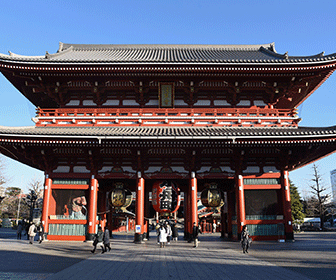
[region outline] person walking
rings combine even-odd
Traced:
[[[41,222],[37,229],[38,235],[39,244],[40,243],[42,243],[44,234],[44,228],[42,223]]]
[[[167,237],[167,244],[170,244],[171,236],[172,236],[172,232],[171,227],[168,221],[166,221],[166,225]]]
[[[107,252],[107,247],[109,250],[110,251],[111,251],[110,242],[110,235],[109,231],[107,227],[105,227],[105,230],[103,236],[103,241],[104,249],[102,253]]]
[[[212,229],[213,233],[216,233],[216,230],[217,226],[215,222],[213,222]]]
[[[248,249],[250,245],[251,241],[250,237],[249,232],[246,225],[244,225],[243,228],[241,235],[241,242],[243,250],[243,253],[248,253]]]
[[[159,232],[159,238],[160,248],[164,248],[167,241],[167,232],[166,228],[162,225],[160,225]]]
[[[22,222],[20,221],[18,222],[17,233],[17,239],[20,239],[21,241],[23,227],[22,224]]]
[[[177,241],[178,239],[178,230],[176,220],[175,220],[172,226],[172,237],[174,241]]]
[[[157,223],[155,227],[156,232],[157,236],[157,244],[160,244],[159,239],[159,234],[160,224],[158,220]]]
[[[98,244],[101,245],[102,253],[104,253],[104,247],[102,246],[103,238],[103,232],[101,226],[98,226],[98,231],[94,238],[93,245],[94,246],[93,250],[90,251],[93,253],[95,253],[96,248]]]
[[[32,223],[31,226],[30,226],[28,231],[29,241],[30,244],[33,244],[35,236],[36,236],[37,230],[37,229],[34,223]]]
[[[27,240],[29,240],[29,234],[28,234],[30,226],[31,226],[29,222],[28,221],[24,221],[24,224],[25,236],[27,236]]]
[[[197,226],[196,222],[194,222],[193,227],[192,236],[194,243],[194,247],[197,248],[198,246],[199,241],[198,238],[199,233],[201,232],[199,226]]]

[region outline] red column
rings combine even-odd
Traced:
[[[134,240],[137,243],[141,243],[143,239],[144,225],[144,189],[145,187],[144,180],[141,176],[141,172],[138,172],[137,186],[136,193],[136,228]]]
[[[237,185],[236,190],[237,210],[237,223],[238,239],[240,236],[241,231],[242,233],[242,228],[245,224],[245,202],[244,193],[243,176],[241,175],[237,175],[236,178]]]
[[[50,200],[51,192],[52,181],[46,174],[45,182],[43,199],[43,203],[42,216],[41,218],[44,229],[46,239],[49,229],[49,223],[48,217]]]
[[[192,228],[194,223],[196,223],[197,226],[198,224],[198,218],[197,199],[197,179],[195,178],[195,174],[196,173],[192,172],[192,177],[190,181],[190,187],[189,191],[190,199],[190,204],[189,208],[191,211],[191,213],[190,218],[191,216],[190,225],[190,233],[192,233]]]
[[[282,171],[282,185],[283,211],[285,223],[285,231],[286,239],[290,240],[294,239],[293,229],[292,225],[291,208],[290,188],[289,179],[289,175],[288,171]]]
[[[88,216],[88,229],[87,238],[88,240],[92,240],[96,232],[96,224],[97,208],[98,180],[93,177],[92,178],[90,182],[90,196]]]

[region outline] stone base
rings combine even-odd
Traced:
[[[286,241],[289,241],[294,240],[294,233],[292,232],[286,232],[285,237],[286,235]]]
[[[93,233],[89,234],[89,232],[86,236],[86,240],[88,241],[92,241],[94,238],[95,234],[91,234]]]
[[[143,239],[143,234],[137,233],[135,233],[134,238],[134,242],[136,243],[140,243],[138,244],[142,243]]]

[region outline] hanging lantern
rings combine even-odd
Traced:
[[[123,183],[119,183],[121,182],[115,184],[115,188],[112,190],[111,195],[111,205],[117,208],[127,208],[132,202],[132,194],[128,189],[124,188],[124,187]]]
[[[173,213],[177,211],[180,205],[180,195],[179,193],[180,191],[175,182],[170,181],[166,180],[164,181],[156,181],[153,186],[152,191],[152,204],[155,211],[161,213]]]
[[[218,188],[216,183],[212,183],[207,185],[209,186],[204,190],[202,191],[201,196],[201,201],[204,206],[209,207],[220,207],[224,205],[224,197],[222,191]]]

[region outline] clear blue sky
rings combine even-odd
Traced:
[[[234,1],[178,0],[105,1],[101,0],[91,1],[76,0],[68,1],[22,1],[2,1],[0,15],[0,53],[12,52],[27,55],[44,55],[46,51],[53,53],[57,51],[59,42],[70,43],[109,44],[253,44],[275,43],[276,52],[284,53],[288,50],[289,55],[313,55],[323,51],[327,54],[336,53],[336,1],[314,1],[304,0],[290,1],[238,0]],[[302,119],[301,126],[329,126],[336,125],[335,103],[336,99],[336,72],[299,108],[299,114]],[[0,80],[0,125],[9,126],[33,126],[31,119],[34,115],[35,108],[1,75]],[[8,164],[7,176],[12,178],[10,185],[25,188],[32,177],[43,180],[43,173],[6,159]],[[290,178],[299,188],[301,195],[307,195],[308,184],[312,174],[310,165],[290,173]],[[330,188],[330,171],[336,168],[336,153],[317,162],[323,175],[325,185]]]

